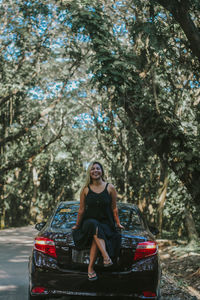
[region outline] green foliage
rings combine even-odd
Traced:
[[[187,191],[183,185],[176,177],[174,173],[170,173],[169,184],[167,196],[167,200],[165,206],[163,220],[165,229],[168,234],[168,238],[172,237],[177,238],[183,237],[187,238],[187,229],[185,226],[185,213],[189,203],[190,210],[195,221],[196,227],[199,235],[200,233],[200,229],[199,206],[194,204],[190,196]],[[164,235],[165,237],[165,232]]]
[[[35,222],[39,215],[45,214],[61,199],[72,199],[80,187],[82,162],[84,155],[80,155],[80,149],[84,148],[84,137],[79,138],[74,126],[75,118],[82,108],[72,94],[70,85],[80,74],[77,70],[80,65],[77,59],[80,49],[79,45],[73,43],[73,38],[68,34],[69,28],[68,24],[63,24],[63,18],[59,11],[54,11],[55,5],[44,1],[41,5],[38,1],[27,1],[22,7],[16,0],[4,6],[6,14],[2,20],[1,43],[1,62],[0,105],[1,109],[0,116],[0,131],[1,159],[0,164],[1,226],[14,226],[33,221]],[[66,158],[66,162],[62,160],[57,161],[59,152],[70,153]],[[73,167],[76,160],[77,169]]]
[[[164,184],[162,165],[169,169],[169,183],[164,212],[164,228],[174,230],[178,227],[183,227],[183,214],[184,204],[190,203],[195,220],[199,224],[196,207],[199,200],[199,164],[199,91],[198,74],[199,62],[189,49],[188,42],[180,26],[166,9],[158,4],[164,1],[104,1],[65,1],[23,1],[23,5],[15,1],[5,6],[5,15],[2,22],[1,46],[0,121],[0,141],[1,147],[0,176],[1,214],[5,216],[6,226],[10,225],[14,226],[36,221],[49,213],[58,201],[65,199],[70,200],[77,197],[81,186],[86,164],[93,159],[99,159],[105,166],[108,180],[116,185],[121,200],[137,203],[148,216],[149,221],[156,223],[161,189]],[[187,9],[198,27],[197,9],[199,5],[194,1]]]

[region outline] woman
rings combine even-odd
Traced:
[[[97,256],[99,250],[103,258],[104,267],[108,267],[113,264],[112,260],[119,254],[120,244],[120,236],[116,229],[115,223],[120,230],[124,228],[120,223],[117,207],[116,205],[117,195],[116,191],[113,185],[105,182],[104,179],[104,171],[102,165],[98,162],[94,162],[89,165],[87,173],[86,182],[80,194],[80,205],[76,224],[73,228],[73,237],[75,245],[80,249],[83,249],[90,246],[90,261],[88,267],[88,279],[92,281],[97,279],[97,275],[94,270],[94,266]]]

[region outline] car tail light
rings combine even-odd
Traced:
[[[154,292],[148,291],[144,291],[142,292],[144,297],[156,297],[156,293]]]
[[[43,287],[42,287],[38,286],[40,287],[35,287],[32,289],[32,293],[37,293],[41,294],[45,292],[46,289]]]
[[[136,249],[134,257],[134,261],[136,261],[144,258],[147,257],[157,254],[157,248],[158,250],[157,243],[153,241],[149,241],[147,242],[142,242],[138,244]]]
[[[53,240],[43,237],[37,237],[35,238],[34,249],[35,249],[44,253],[53,257],[57,257],[56,252],[55,244]]]

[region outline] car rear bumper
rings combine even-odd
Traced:
[[[100,296],[105,297],[109,296],[118,297],[122,296],[129,297],[137,297],[143,299],[157,299],[154,297],[142,297],[142,291],[156,291],[158,283],[158,278],[155,272],[149,271],[145,273],[136,272],[132,271],[122,273],[110,272],[100,272],[102,273],[97,272],[98,278],[97,280],[92,282],[88,280],[87,273],[85,272],[75,272],[71,271],[62,273],[53,271],[46,271],[39,268],[36,268],[32,276],[31,281],[31,287],[44,287],[45,289],[44,294],[51,295],[66,295],[89,296]],[[30,293],[33,295],[35,293]]]
[[[32,292],[32,288],[39,287],[45,288],[43,295],[59,296],[66,295],[89,296],[112,297],[135,297],[141,299],[156,299],[156,297],[142,297],[143,291],[150,291],[155,293],[157,291],[160,281],[159,257],[156,255],[137,262],[132,265],[132,268],[127,269],[127,268],[120,272],[112,267],[106,268],[95,266],[98,278],[96,281],[89,282],[87,272],[87,265],[81,270],[78,266],[75,270],[69,269],[60,269],[55,259],[49,257],[39,252],[30,257],[29,264],[30,288],[30,292],[33,296],[38,294]]]

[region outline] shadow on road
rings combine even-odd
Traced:
[[[28,262],[31,251],[33,244],[33,239],[36,231],[33,227],[29,226],[27,227],[16,228],[1,230],[0,233],[0,300],[27,300],[28,296]]]

